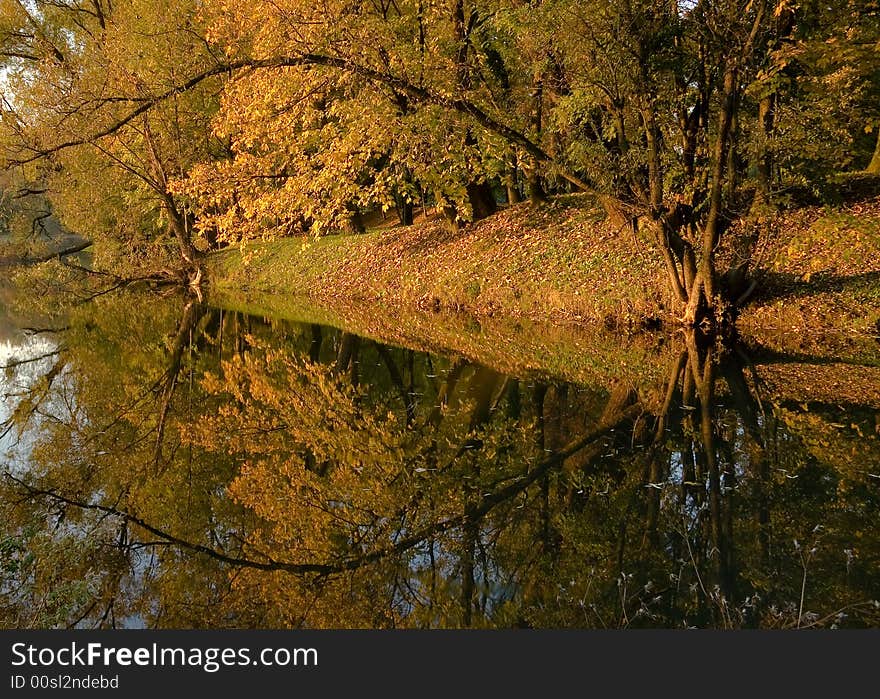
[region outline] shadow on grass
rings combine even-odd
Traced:
[[[801,275],[764,271],[755,276],[759,281],[759,288],[754,300],[764,302],[785,299],[802,298],[821,293],[863,292],[868,286],[877,285],[877,295],[880,300],[880,270],[853,275],[838,275],[818,272],[812,275],[806,282]]]

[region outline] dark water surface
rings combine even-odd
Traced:
[[[569,329],[561,340],[524,351],[525,343],[553,333],[528,327],[507,337],[473,324],[457,345],[432,353],[380,342],[327,326],[259,317],[144,292],[109,295],[73,309],[61,332],[28,334],[4,313],[0,330],[2,469],[0,496],[0,627],[108,626],[191,627],[711,627],[880,626],[880,370],[872,357],[847,362],[775,353],[759,347],[700,348],[692,336],[617,338]]]

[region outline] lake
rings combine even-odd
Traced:
[[[334,319],[303,302],[286,315],[205,304],[177,295],[141,289],[111,293],[70,307],[63,316],[25,320],[19,312],[0,313],[2,480],[0,484],[0,627],[371,627],[787,628],[880,626],[880,348],[848,357],[787,352],[755,340],[722,349],[690,334],[617,336],[604,331],[412,313],[378,324],[368,308],[357,309],[358,322]]]

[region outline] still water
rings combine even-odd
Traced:
[[[437,347],[386,335],[247,314],[144,291],[110,294],[75,307],[48,332],[22,331],[23,322],[6,318],[0,336],[0,435],[0,627],[717,627],[880,626],[880,370],[874,357],[845,361],[787,355],[758,346],[703,348],[687,336],[624,338],[568,329],[552,342],[552,329],[455,327]]]

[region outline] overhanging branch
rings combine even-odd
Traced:
[[[293,67],[323,66],[360,76],[374,83],[385,85],[406,94],[415,101],[441,107],[449,111],[469,117],[488,131],[521,148],[538,161],[557,167],[561,176],[585,192],[597,193],[596,184],[564,170],[552,156],[521,132],[499,121],[477,105],[465,99],[445,96],[414,84],[405,79],[357,63],[347,58],[317,54],[303,54],[298,56],[279,57],[266,59],[248,59],[218,64],[192,77],[185,82],[151,98],[130,98],[110,97],[103,101],[122,101],[141,102],[138,106],[110,125],[86,137],[68,140],[39,151],[28,157],[14,160],[11,164],[21,165],[41,159],[70,148],[95,142],[116,133],[135,119],[163,102],[192,90],[207,79],[241,70],[257,70]]]

